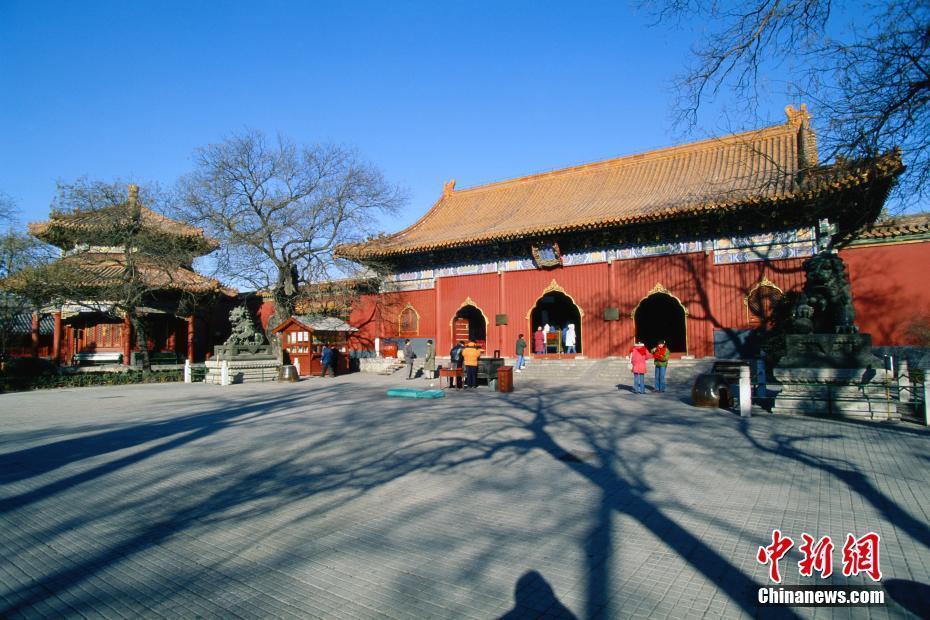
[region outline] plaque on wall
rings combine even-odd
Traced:
[[[620,317],[619,308],[613,307],[607,307],[604,311],[604,321],[614,321],[619,320]]]
[[[495,325],[498,326],[508,325],[508,314],[496,314],[495,319]]]
[[[534,264],[539,268],[548,269],[562,266],[562,257],[557,242],[541,242],[531,246],[531,250]]]

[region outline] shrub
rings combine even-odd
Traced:
[[[9,359],[5,362],[3,368],[3,375],[14,377],[36,377],[53,375],[57,374],[57,369],[54,363],[46,359],[35,357],[21,357]]]
[[[124,385],[131,384],[176,382],[183,381],[183,371],[152,372],[132,371],[120,373],[81,373],[69,375],[21,376],[8,376],[0,377],[0,391],[19,391],[41,389],[111,385]]]

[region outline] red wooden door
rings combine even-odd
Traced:
[[[468,319],[462,318],[455,318],[453,322],[453,344],[460,340],[467,343],[469,340],[469,323]]]

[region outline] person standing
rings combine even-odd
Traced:
[[[474,341],[470,341],[462,351],[462,355],[466,377],[465,388],[477,388],[477,374],[478,360],[482,351]]]
[[[525,365],[525,351],[527,347],[527,343],[524,338],[524,334],[520,333],[515,345],[515,350],[517,358],[517,365],[516,372],[521,372]]]
[[[404,356],[408,371],[408,375],[407,379],[409,380],[413,379],[413,375],[414,359],[417,358],[410,340],[406,338],[404,346]]]
[[[629,353],[631,368],[633,375],[633,393],[645,394],[645,376],[647,361],[649,357],[649,351],[644,344],[634,339],[634,344]]]
[[[333,367],[333,350],[326,344],[324,344],[321,353],[321,378],[325,378],[328,370],[330,371],[332,376],[335,377],[335,371]]]
[[[462,369],[463,363],[462,352],[464,348],[464,342],[460,340],[454,345],[450,351],[450,368]],[[456,387],[460,389],[463,387],[463,380],[460,372],[456,379]],[[452,377],[449,377],[449,387],[452,387],[453,381]]]
[[[424,374],[427,379],[435,379],[436,363],[435,351],[432,339],[427,339],[427,347],[424,362]]]
[[[665,392],[666,388],[666,378],[668,362],[670,357],[670,352],[664,340],[659,340],[657,345],[652,351],[652,355],[655,367],[655,390],[658,392]]]
[[[577,338],[574,324],[569,324],[566,329],[565,341],[566,353],[572,354],[576,354],[576,342]]]
[[[545,334],[541,325],[537,330],[534,335],[534,349],[536,354],[541,354],[545,353]]]

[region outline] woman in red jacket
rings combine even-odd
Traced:
[[[634,340],[634,344],[629,353],[632,372],[634,381],[633,386],[633,393],[645,394],[645,382],[646,364],[650,354],[645,345],[637,340]]]
[[[545,334],[541,325],[534,334],[534,352],[537,354],[542,354],[546,352],[545,346]]]

